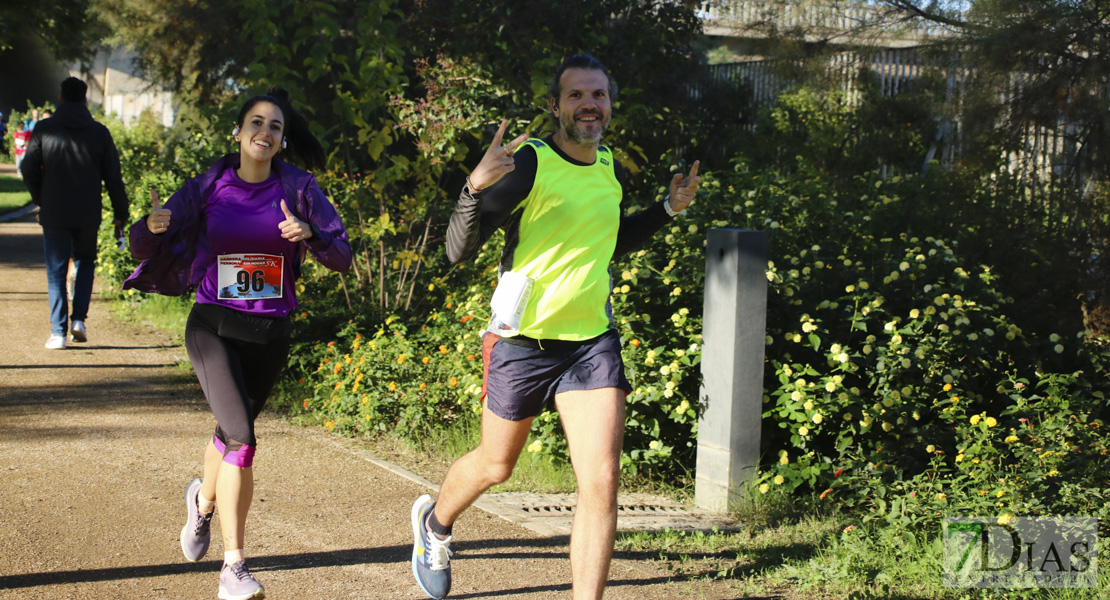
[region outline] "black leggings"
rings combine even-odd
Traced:
[[[286,363],[290,346],[288,320],[284,319],[277,333],[270,341],[263,343],[251,343],[219,336],[219,312],[195,303],[186,323],[185,338],[187,351],[209,405],[217,421],[215,435],[226,447],[225,453],[237,451],[244,445],[256,447],[254,424]]]

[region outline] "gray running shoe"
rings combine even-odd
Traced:
[[[221,570],[218,596],[219,600],[262,600],[265,596],[264,588],[253,576],[242,559],[230,565],[225,563]]]
[[[201,485],[201,478],[196,478],[187,485],[185,492],[185,499],[187,510],[187,521],[182,530],[180,536],[181,547],[185,558],[191,562],[199,561],[206,553],[210,544],[210,526],[214,511],[206,514],[200,513],[198,509],[198,496]]]
[[[422,495],[413,505],[411,516],[415,541],[412,556],[413,573],[421,589],[430,597],[436,599],[444,598],[448,595],[451,585],[450,556],[450,536],[445,540],[441,540],[426,529],[426,521],[434,507],[435,503],[430,495]]]

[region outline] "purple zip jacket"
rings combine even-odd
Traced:
[[[200,283],[214,257],[210,252],[203,209],[217,181],[226,170],[236,168],[239,163],[239,154],[231,154],[222,158],[205,173],[187,181],[163,206],[173,212],[169,230],[162,234],[152,234],[146,226],[145,217],[130,226],[129,239],[132,255],[142,260],[136,270],[123,284],[123,289],[135,289],[143,292],[174,296],[182,295]],[[314,236],[298,244],[297,256],[292,265],[294,280],[300,276],[300,265],[306,257],[306,248],[324,267],[344,273],[351,267],[352,256],[348,237],[338,214],[319,188],[313,175],[276,158],[271,162],[284,190],[290,210],[294,215],[314,227]]]

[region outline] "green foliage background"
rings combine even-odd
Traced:
[[[705,178],[697,204],[646,245],[615,263],[613,301],[631,382],[623,463],[627,475],[681,487],[692,483],[699,397],[705,234],[713,226],[771,232],[763,439],[764,459],[751,495],[782,494],[854,510],[898,530],[921,527],[949,514],[1105,514],[1109,467],[1105,439],[1107,369],[1105,343],[1083,330],[1079,299],[1081,274],[1066,220],[1025,199],[1019,184],[994,171],[919,165],[934,131],[935,81],[924,77],[916,89],[894,100],[866,92],[860,104],[822,86],[801,87],[761,114],[755,131],[747,131],[727,109],[705,115],[669,76],[698,76],[688,45],[697,28],[689,5],[668,3],[578,3],[522,14],[506,4],[321,2],[284,4],[243,2],[241,36],[253,51],[240,87],[249,94],[275,83],[289,88],[329,150],[331,169],[317,175],[346,222],[356,253],[356,267],[344,278],[309,265],[298,286],[303,308],[294,316],[296,341],[282,393],[287,409],[348,434],[385,432],[411,441],[475,416],[481,385],[480,336],[496,274],[498,235],[468,264],[448,266],[441,240],[454,195],[496,121],[509,117],[516,132],[543,133],[546,79],[562,53],[587,48],[609,63],[623,88],[609,140],[638,175],[628,212],[662,198],[670,173],[687,170],[685,159],[702,158]],[[240,97],[221,106],[196,109],[177,129],[164,131],[151,121],[117,132],[136,219],[147,212],[148,187],[166,196],[230,148],[231,119]],[[566,451],[556,415],[546,412],[536,422],[528,454],[565,461]],[[134,265],[105,233],[101,274],[117,285]],[[513,35],[443,37],[443,23],[453,19]],[[714,106],[745,107],[748,98],[736,93]]]

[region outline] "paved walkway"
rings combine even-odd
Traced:
[[[181,557],[178,536],[183,520],[182,486],[199,473],[202,450],[215,425],[191,371],[174,366],[186,353],[159,331],[115,319],[107,302],[95,297],[88,320],[90,342],[57,352],[43,349],[49,330],[40,230],[32,214],[0,225],[0,507],[0,599],[215,598],[221,548],[217,535],[206,560],[189,564]],[[272,416],[260,419],[256,493],[248,525],[247,559],[272,599],[421,599],[411,574],[409,509],[413,500],[429,488],[381,466],[321,431],[294,427]],[[453,598],[570,598],[567,538],[546,538],[476,508],[465,513],[456,529]],[[724,583],[673,582],[645,556],[626,556],[614,562],[607,599],[731,598]]]

